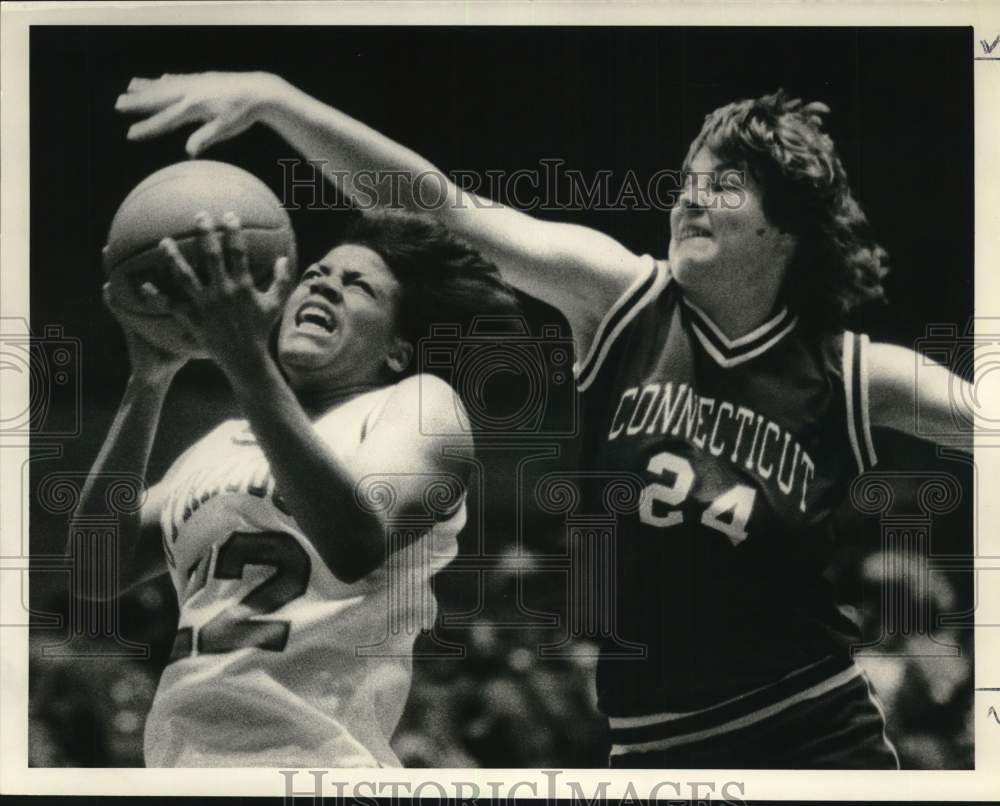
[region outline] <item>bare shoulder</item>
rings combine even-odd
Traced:
[[[893,398],[901,393],[911,394],[915,381],[916,365],[919,355],[909,348],[899,345],[882,342],[873,342],[868,345],[867,368],[873,405],[877,405],[884,400]]]
[[[869,347],[869,364],[870,370],[877,370],[887,373],[906,369],[911,371],[918,356],[912,349],[899,345],[886,342],[870,342]]]

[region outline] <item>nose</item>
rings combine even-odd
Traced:
[[[308,284],[308,289],[310,293],[319,295],[335,303],[339,303],[342,299],[342,292],[339,280],[331,275],[317,275],[312,278]]]
[[[678,196],[677,201],[671,211],[671,218],[673,222],[677,223],[691,206],[691,200],[689,192],[686,187]]]
[[[692,190],[692,182],[689,180],[684,183],[683,187],[678,196],[676,203],[671,210],[671,225],[675,228],[679,226],[681,221],[689,211],[701,209],[697,203],[697,198]]]
[[[696,185],[697,179],[692,176],[685,184],[678,200],[678,208],[683,212],[689,209],[698,210],[705,209],[707,205],[705,198],[706,191]]]
[[[675,207],[681,212],[686,208],[690,206],[692,201],[691,188],[692,184],[689,176],[681,185],[677,200]]]

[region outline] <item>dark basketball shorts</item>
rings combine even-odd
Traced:
[[[697,769],[701,768],[772,769],[899,769],[899,761],[894,747],[886,736],[883,710],[863,672],[857,674],[841,685],[800,701],[758,720],[744,719],[747,723],[730,730],[723,726],[682,736],[660,743],[668,745],[637,750],[634,745],[613,747],[609,763],[611,768],[648,769]]]

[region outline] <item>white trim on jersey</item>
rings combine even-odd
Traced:
[[[850,331],[845,331],[843,336],[842,353],[842,373],[845,392],[846,418],[849,441],[857,464],[859,473],[863,473],[878,463],[871,437],[868,398],[867,335],[859,336]],[[855,407],[855,386],[858,391],[858,412]]]
[[[878,712],[882,722],[882,739],[891,752],[895,760],[897,769],[902,769],[900,759],[896,748],[892,741],[888,738],[887,731],[887,720],[884,709],[880,700],[875,693],[867,673],[862,670],[862,677],[865,683],[869,700]]]
[[[692,323],[692,329],[705,350],[721,367],[728,368],[752,359],[766,351],[775,345],[797,325],[798,317],[794,316],[784,328],[771,338],[752,350],[730,357],[723,355],[700,328],[697,323]],[[749,337],[754,336],[785,316],[784,311],[776,318],[749,334],[734,341],[733,346],[746,341]],[[706,323],[715,328],[714,324],[706,318]],[[694,306],[688,303],[693,308]]]
[[[876,465],[878,460],[872,440],[869,407],[869,372],[868,353],[869,337],[865,334],[859,334],[859,372],[861,407],[862,430],[865,446],[867,450],[870,466]]]
[[[700,315],[704,322],[727,348],[736,348],[753,341],[762,336],[775,327],[787,316],[787,308],[782,308],[774,317],[747,334],[731,340],[714,322],[709,315],[693,302],[685,298],[685,304]]]
[[[864,472],[864,465],[861,455],[856,432],[854,426],[853,383],[854,346],[854,333],[845,330],[843,337],[842,348],[842,378],[845,390],[846,412],[846,422],[849,441],[860,473]]]
[[[733,697],[716,703],[706,708],[694,711],[670,712],[661,712],[628,717],[608,716],[609,726],[612,730],[645,727],[656,724],[690,718],[696,715],[707,714],[773,688],[776,684],[770,683],[748,691]],[[813,669],[828,661],[824,659],[796,670],[784,677],[791,678]]]
[[[578,391],[583,392],[592,384],[613,344],[621,333],[642,309],[659,296],[670,280],[670,273],[666,263],[653,260],[652,272],[639,276],[611,307],[599,324],[587,355],[584,360],[574,365],[574,374],[577,378]],[[636,298],[637,291],[648,284],[646,291]],[[611,333],[604,332],[611,326]]]
[[[799,318],[784,307],[773,317],[748,333],[731,340],[705,311],[685,297],[682,304],[693,314],[690,321],[691,328],[705,351],[723,368],[728,368],[748,361],[765,352],[775,345],[796,326]]]
[[[575,364],[573,370],[578,373],[582,371],[591,363],[603,340],[605,331],[609,323],[635,292],[649,277],[648,272],[636,278],[608,310],[598,325],[586,356]]]
[[[757,723],[804,701],[821,696],[848,683],[863,673],[859,667],[852,666],[829,678],[794,695],[761,709],[740,716],[724,723],[700,730],[645,742],[613,744],[609,755],[613,756],[631,753],[664,750],[744,728]],[[610,728],[636,727],[641,725],[656,724],[653,720],[664,721],[690,716],[687,714],[658,714],[651,717],[625,718],[609,718]],[[628,721],[632,725],[624,725]]]

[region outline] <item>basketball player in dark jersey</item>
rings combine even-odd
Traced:
[[[916,435],[915,407],[947,432],[954,413],[971,422],[966,395],[949,395],[963,382],[936,365],[916,385],[914,352],[844,330],[845,315],[858,304],[881,298],[886,255],[872,238],[820,116],[827,108],[775,94],[731,104],[710,114],[684,161],[688,179],[672,214],[668,262],[634,254],[612,239],[585,227],[545,222],[494,202],[475,204],[426,159],[268,74],[208,74],[134,80],[117,104],[123,113],[147,116],[128,131],[134,141],[199,122],[186,147],[192,155],[257,123],[270,127],[311,160],[321,161],[341,190],[356,201],[394,203],[451,195],[435,214],[498,265],[506,280],[560,309],[569,321],[577,347],[577,379],[587,415],[585,452],[589,469],[640,475],[645,488],[637,512],[619,516],[616,639],[646,647],[642,660],[617,660],[605,651],[597,668],[599,702],[611,725],[612,767],[898,768],[880,707],[863,673],[849,658],[858,629],[837,610],[833,593],[820,575],[831,513],[845,498],[850,481],[878,461],[872,430],[883,426]],[[393,171],[394,188],[357,184],[359,171]]]

